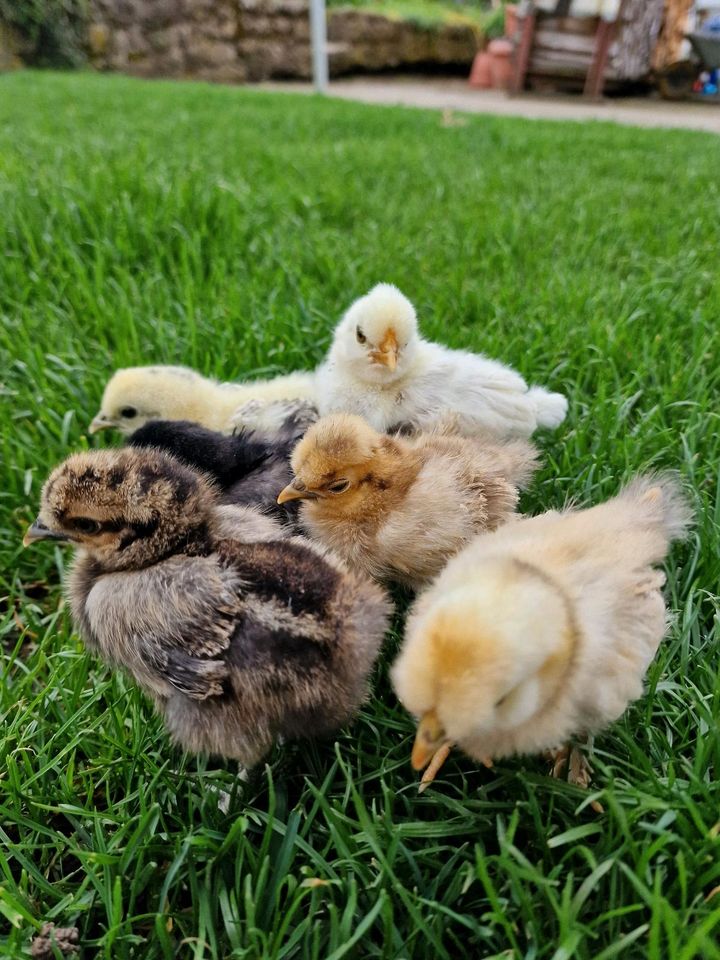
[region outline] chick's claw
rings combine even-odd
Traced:
[[[439,747],[432,757],[422,776],[418,789],[418,793],[423,793],[434,780],[447,759],[452,749],[452,743],[446,742]]]
[[[560,779],[567,769],[570,749],[569,743],[557,748],[558,749],[545,751],[545,759],[553,764],[550,771],[550,776],[555,779]]]
[[[566,774],[567,782],[586,790],[590,785],[592,777],[592,768],[585,754],[576,746],[567,744],[554,751],[548,751],[545,757],[554,763],[550,775],[558,780]],[[604,808],[596,799],[589,804],[596,813],[604,813]]]
[[[572,747],[569,754],[568,771],[568,782],[584,789],[587,789],[591,781],[592,768],[584,753],[576,747]]]

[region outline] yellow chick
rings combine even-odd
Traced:
[[[518,499],[518,487],[525,485],[537,467],[537,450],[526,440],[507,441],[469,439],[453,434],[450,428],[409,438],[380,434],[358,415],[339,414],[321,419],[311,427],[292,453],[291,464],[296,479],[279,494],[278,503],[302,498],[300,522],[310,535],[335,551],[355,569],[360,568],[379,580],[394,580],[416,589],[433,579],[453,555],[479,532],[493,530],[513,517]]]
[[[260,430],[274,430],[293,412],[295,407],[315,403],[314,374],[299,372],[271,379],[239,383],[222,383],[205,377],[190,368],[175,366],[141,366],[117,370],[106,385],[100,410],[90,425],[90,433],[109,428],[114,428],[127,435],[151,420],[185,420],[195,422],[215,431],[230,432],[238,425]]]
[[[436,753],[455,743],[472,757],[485,762],[513,754],[531,754],[555,749],[572,738],[598,732],[621,716],[630,702],[641,696],[643,677],[666,630],[666,611],[661,591],[665,577],[652,566],[665,558],[671,541],[683,537],[692,515],[675,481],[665,475],[637,479],[615,498],[591,509],[572,509],[522,519],[476,539],[454,559],[416,603],[407,621],[404,645],[392,669],[393,685],[404,706],[419,719],[412,759],[413,768],[422,769]],[[572,754],[569,779],[585,786],[589,780],[589,769]]]

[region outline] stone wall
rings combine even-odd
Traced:
[[[90,0],[88,42],[91,63],[99,69],[118,71],[140,76],[187,77],[224,82],[237,82],[273,75],[278,65],[279,53],[274,47],[274,38],[289,34],[306,9],[303,0],[211,0]]]
[[[7,25],[0,22],[0,72],[9,71],[23,67],[23,56],[26,54],[25,45],[16,30]]]
[[[184,77],[223,82],[238,82],[287,77],[307,79],[311,76],[308,0],[89,0],[88,46],[91,62],[96,68],[143,76]],[[376,70],[426,64],[469,66],[479,43],[474,30],[467,25],[430,28],[348,8],[330,11],[328,26],[330,70],[333,75],[359,70]]]
[[[448,24],[436,27],[429,27],[360,10],[340,9],[331,11],[328,20],[329,61],[331,73],[338,74],[360,70],[375,71],[417,66],[469,67],[480,45],[480,37],[469,24]]]

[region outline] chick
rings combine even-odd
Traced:
[[[279,494],[278,503],[304,499],[300,520],[306,531],[345,559],[354,568],[362,569],[377,579],[396,581],[417,589],[437,575],[449,559],[479,532],[495,529],[513,516],[518,499],[518,487],[525,485],[537,467],[536,450],[527,440],[501,441],[463,438],[446,429],[409,438],[380,434],[357,415],[339,414],[324,418],[310,428],[293,453],[291,463],[296,479]]]
[[[661,591],[665,575],[652,567],[664,559],[671,541],[684,536],[691,514],[675,482],[666,476],[638,478],[614,499],[590,509],[553,512],[521,520],[478,538],[453,559],[431,587],[418,599],[407,621],[404,644],[391,672],[398,698],[419,720],[411,764],[421,770],[437,751],[455,742],[469,755],[488,763],[494,758],[552,750],[574,737],[596,733],[621,716],[629,703],[641,695],[643,678],[666,629],[666,613]],[[578,754],[571,758],[571,780],[586,785],[590,775]]]
[[[240,383],[221,383],[202,376],[190,368],[174,366],[142,366],[117,370],[105,387],[100,411],[90,423],[90,433],[109,428],[115,428],[127,435],[150,420],[188,420],[219,431],[230,432],[237,426],[271,431],[278,428],[291,412],[294,405],[305,408],[315,400],[314,374],[299,372],[269,380]]]
[[[73,619],[87,646],[113,667],[127,671],[156,705],[173,739],[188,751],[218,754],[252,765],[267,752],[275,738],[329,734],[353,715],[367,694],[367,680],[388,622],[389,604],[382,590],[326,552],[301,538],[287,538],[280,525],[252,509],[219,505],[213,488],[202,475],[158,450],[125,449],[74,454],[52,472],[43,489],[39,516],[24,540],[69,540],[78,550],[68,582]]]
[[[277,504],[276,491],[291,481],[290,456],[295,445],[305,432],[306,426],[302,418],[291,415],[273,436],[245,430],[231,437],[187,421],[150,421],[131,435],[127,443],[134,447],[153,447],[171,454],[190,466],[209,474],[221,489],[220,502],[224,503],[254,506],[297,530],[298,524],[298,503],[291,502],[281,506]]]
[[[340,411],[361,415],[378,431],[390,431],[400,426],[426,430],[450,413],[457,415],[460,432],[469,436],[490,433],[500,437],[529,437],[537,427],[557,427],[566,417],[567,401],[563,395],[537,387],[529,388],[519,373],[498,362],[466,351],[453,350],[423,339],[419,334],[414,306],[397,288],[389,284],[378,284],[365,296],[354,302],[339,323],[327,358],[317,373],[318,410],[321,416]]]

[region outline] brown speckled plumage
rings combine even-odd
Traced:
[[[220,505],[208,480],[159,450],[125,450],[76,454],[55,470],[44,487],[40,520],[50,531],[67,535],[80,548],[68,582],[73,617],[87,645],[112,666],[129,672],[162,714],[172,738],[189,751],[221,754],[251,765],[262,757],[277,736],[293,737],[327,734],[349,720],[367,695],[367,679],[386,629],[390,606],[382,590],[362,575],[349,571],[335,556],[299,537],[290,538],[286,529],[252,508]],[[72,524],[78,516],[108,525],[93,533],[79,532]]]
[[[296,409],[274,431],[265,433],[249,430],[238,430],[232,437],[191,422],[156,420],[148,422],[129,437],[128,444],[133,447],[148,447],[164,450],[189,466],[207,473],[219,487],[222,502],[235,505],[241,504],[256,507],[287,525],[295,532],[301,532],[297,520],[298,504],[291,503],[281,506],[276,503],[277,492],[293,478],[289,460],[294,447],[309,425],[309,413]]]

